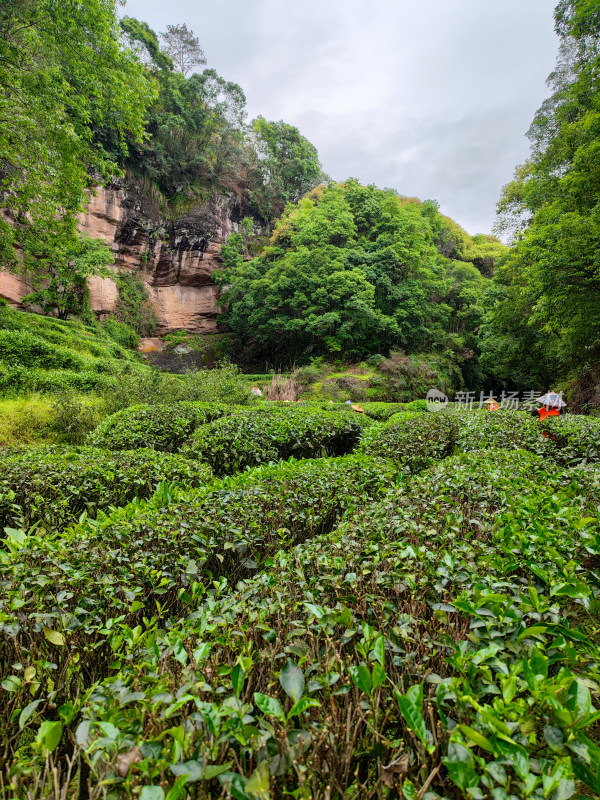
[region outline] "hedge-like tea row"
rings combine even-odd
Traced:
[[[385,422],[389,420],[391,416],[399,412],[423,412],[427,411],[427,405],[425,400],[416,400],[409,403],[395,403],[373,402],[363,403],[362,406],[366,414],[370,417],[378,421]]]
[[[89,436],[88,443],[93,446],[114,450],[127,450],[145,447],[168,452],[176,452],[184,445],[198,426],[235,412],[239,407],[216,403],[188,402],[184,401],[170,404],[140,404],[125,408],[106,418]]]
[[[236,592],[208,597],[201,612],[176,623],[167,631],[127,631],[114,639],[115,674],[102,682],[85,702],[77,734],[97,782],[118,793],[121,781],[113,766],[135,751],[137,757],[127,762],[127,782],[132,793],[151,786],[166,791],[183,783],[194,798],[279,796],[285,790],[301,797],[476,798],[569,798],[584,790],[597,795],[598,746],[592,741],[596,719],[598,650],[591,638],[597,622],[585,612],[594,602],[594,580],[585,566],[600,550],[588,508],[598,501],[600,486],[591,472],[546,469],[542,459],[526,452],[492,452],[452,458],[415,479],[410,486],[347,518],[335,531],[278,554],[269,570],[242,584]]]
[[[190,458],[196,458],[209,464],[216,475],[230,475],[245,468],[289,458],[310,458],[322,456],[338,456],[350,453],[359,442],[362,432],[370,423],[360,414],[350,415],[290,407],[290,408],[253,409],[222,418],[198,428],[182,452]]]
[[[330,530],[347,509],[375,498],[396,481],[397,471],[388,463],[360,456],[293,462],[267,468],[263,467],[194,492],[181,492],[172,498],[163,491],[146,504],[140,502],[84,522],[55,537],[30,536],[3,565],[4,576],[0,581],[0,609],[7,613],[18,596],[21,640],[27,636],[30,646],[43,649],[44,641],[38,634],[43,624],[55,630],[72,630],[75,645],[87,649],[89,642],[103,640],[104,619],[121,614],[133,624],[141,618],[141,608],[148,615],[157,614],[157,600],[163,614],[198,604],[211,580],[223,577],[230,582],[255,571],[260,563],[277,549]],[[159,459],[177,459],[149,451],[135,451]]]
[[[29,368],[0,363],[0,394],[15,395],[29,394],[34,392],[47,393],[62,393],[67,389],[84,393],[109,390],[117,379],[115,376],[95,371],[85,370],[81,371],[69,370]]]
[[[497,448],[516,449],[526,449],[542,454],[548,449],[544,440],[540,423],[529,414],[516,410],[503,410],[491,412],[486,410],[467,412],[460,415],[460,431],[457,438],[457,447],[462,452],[474,452]]]
[[[360,451],[373,456],[389,459],[412,472],[417,472],[454,453],[460,423],[456,416],[442,412],[441,413],[407,414],[400,414],[385,425],[375,428],[366,434],[360,446]]]
[[[600,461],[600,418],[565,415],[558,417],[549,417],[541,422],[531,415],[518,411],[503,411],[496,412],[479,411],[460,415],[460,431],[457,438],[457,449],[463,452],[485,451],[491,448],[528,449],[560,464],[573,465],[586,462],[593,463]]]
[[[561,464],[596,463],[600,461],[600,418],[565,415],[558,417],[547,417],[541,424],[541,429],[547,433],[547,440],[552,458]]]
[[[58,447],[21,447],[0,449],[0,533],[5,526],[26,528],[39,521],[43,527],[56,529],[76,522],[84,511],[94,517],[98,511],[127,504],[136,497],[148,497],[161,482],[179,482],[199,487],[212,479],[212,471],[204,464],[191,462],[182,456],[163,454],[147,449],[111,453],[101,449],[86,447],[65,450]]]
[[[88,356],[78,353],[67,347],[51,343],[37,336],[26,330],[6,330],[0,329],[0,359],[12,365],[17,365],[28,368],[42,367],[49,369],[92,370],[96,362]]]
[[[600,420],[588,417],[573,416],[549,417],[541,423],[531,415],[523,412],[506,410],[491,412],[486,410],[476,411],[445,410],[434,414],[394,413],[385,425],[373,428],[365,435],[360,448],[362,452],[384,458],[389,458],[415,472],[419,471],[454,453],[484,452],[497,449],[526,449],[558,464],[571,465],[600,462]]]

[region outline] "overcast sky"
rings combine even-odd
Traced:
[[[528,144],[525,135],[534,113],[548,93],[545,80],[553,68],[557,49],[552,14],[555,3],[543,0],[286,0],[128,0],[122,13],[142,19],[158,32],[170,24],[186,23],[199,37],[210,67],[229,80],[239,83],[247,96],[249,119],[259,115],[293,124],[317,147],[325,171],[336,181],[355,176],[362,182],[397,189],[401,194],[439,201],[442,212],[454,218],[472,234],[491,231],[501,186],[511,179],[514,167],[528,156]]]

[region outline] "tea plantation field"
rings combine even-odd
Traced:
[[[186,800],[190,798],[235,798],[239,800],[364,798],[534,800],[600,797],[600,419],[568,416],[538,422],[520,411],[426,413],[419,405],[365,404],[364,416],[341,404],[263,404],[252,406],[183,402],[128,407],[103,420],[82,445],[0,447],[0,726],[0,798]]]

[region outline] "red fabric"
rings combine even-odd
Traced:
[[[548,416],[560,416],[560,411],[556,408],[551,408],[541,407],[538,411],[540,421],[544,419]]]

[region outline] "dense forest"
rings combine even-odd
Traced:
[[[66,317],[84,308],[85,278],[112,262],[109,250],[78,235],[74,219],[85,205],[87,189],[101,181],[129,180],[153,197],[167,217],[221,195],[234,197],[244,224],[223,248],[221,327],[232,334],[231,356],[243,364],[269,363],[282,368],[316,358],[351,361],[400,350],[444,362],[455,388],[521,388],[559,384],[579,397],[580,404],[596,402],[600,340],[598,180],[599,18],[593,2],[561,0],[554,13],[560,48],[556,69],[548,79],[552,94],[535,115],[529,132],[531,156],[501,193],[497,231],[510,244],[506,249],[494,236],[471,236],[439,211],[434,200],[421,201],[349,180],[336,184],[323,173],[316,148],[293,126],[260,118],[248,122],[243,90],[208,67],[199,40],[185,25],[172,25],[160,36],[145,23],[129,17],[118,18],[113,0],[90,0],[78,5],[68,0],[7,0],[0,10],[0,103],[1,189],[5,212],[0,221],[0,257],[5,268],[27,269],[34,276],[31,300],[43,309]]]

